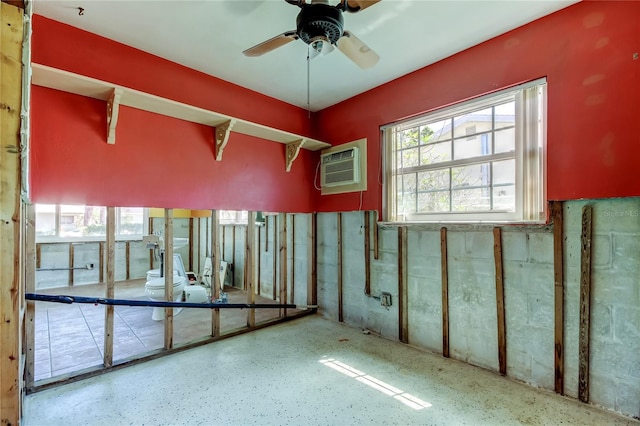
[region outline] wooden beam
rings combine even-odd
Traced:
[[[73,287],[74,283],[74,245],[73,243],[69,243],[68,258],[69,270],[68,281],[68,285]]]
[[[255,222],[256,214],[251,210],[248,214],[247,237],[245,262],[246,266],[247,284],[247,304],[254,304],[256,299],[255,294],[255,266],[254,262],[255,254],[255,241],[256,237],[255,232],[256,227]],[[255,309],[247,309],[247,327],[254,327],[256,323],[255,313]]]
[[[339,211],[337,214],[337,277],[338,299],[338,322],[344,322],[343,309],[343,275],[342,266],[343,262],[342,239],[342,215]]]
[[[249,242],[249,234],[248,236],[249,228],[248,224],[245,229],[244,236],[245,247],[243,255],[243,290],[247,292],[248,286],[248,269],[249,265],[247,261],[247,253]]]
[[[25,264],[25,291],[28,293],[35,293],[36,246],[35,239],[35,218],[36,216],[34,204],[27,204],[25,207],[25,231],[24,246],[25,254],[24,258]],[[25,320],[26,342],[26,354],[25,385],[28,390],[33,388],[35,379],[34,373],[35,359],[35,301],[26,301],[26,316]]]
[[[24,0],[2,0],[2,2],[4,2],[8,4],[24,10],[25,9],[25,5]]]
[[[377,212],[374,216],[374,222],[373,237],[374,255],[374,259],[377,260],[379,259],[379,236],[378,234],[379,232],[378,217]]]
[[[126,280],[130,280],[130,241],[126,241],[125,244],[125,270]]]
[[[268,252],[268,247],[269,237],[268,239],[269,234],[268,233],[270,218],[269,216],[265,216],[265,252]]]
[[[280,285],[280,296],[279,300],[282,305],[287,303],[287,253],[287,217],[286,213],[280,213]],[[280,317],[287,317],[287,309],[283,307],[280,311]]]
[[[307,266],[308,271],[307,290],[307,304],[312,305],[317,305],[317,250],[316,246],[317,234],[317,213],[311,213],[309,217],[308,247],[307,254],[308,261]]]
[[[225,258],[226,254],[226,226],[222,225],[221,228],[222,234],[221,253],[221,260],[223,260]],[[236,265],[231,265],[234,266]]]
[[[232,261],[233,269],[231,270],[235,273],[233,273],[233,277],[232,286],[235,287],[236,285],[235,281],[236,279],[235,271],[237,270],[236,259],[236,226],[232,224],[231,228],[232,234]]]
[[[116,140],[116,129],[118,120],[120,103],[123,92],[123,90],[119,88],[113,88],[107,102],[107,144],[115,144]]]
[[[164,269],[165,291],[165,301],[173,301],[173,240],[174,236],[173,221],[173,209],[167,207],[164,211],[165,220],[164,225]],[[165,308],[164,323],[164,349],[173,349],[173,308]]]
[[[22,92],[22,70],[23,10],[6,3],[1,3],[0,18],[0,50],[1,54],[0,69],[0,187],[0,277],[0,371],[0,425],[19,425],[21,416],[23,387],[22,374],[23,355],[22,350],[22,332],[24,312],[21,308],[21,297],[25,286],[22,280],[23,258],[20,243],[23,235],[22,220],[20,153],[20,123]]]
[[[503,268],[502,245],[501,229],[497,227],[493,228],[494,244],[495,279],[496,289],[497,326],[498,336],[498,351],[499,371],[501,375],[506,375],[507,371],[507,353],[505,312],[504,297],[504,281]]]
[[[286,164],[285,171],[290,172],[293,163],[298,156],[301,149],[306,139],[300,139],[293,142],[286,144],[286,156],[285,154]]]
[[[114,207],[107,207],[106,240],[106,248],[107,254],[106,265],[107,277],[105,289],[105,298],[114,298],[115,292],[115,230],[116,216]],[[103,363],[106,368],[113,367],[114,319],[114,305],[105,305],[105,321],[104,342]]]
[[[448,265],[447,242],[447,228],[442,227],[440,231],[441,235],[441,269],[442,291],[442,324],[443,346],[443,357],[449,357],[449,320],[448,307],[449,309],[448,300]]]
[[[365,287],[364,291],[365,295],[370,296],[371,294],[370,285],[371,269],[371,265],[370,261],[371,257],[370,250],[370,211],[364,211],[364,255],[365,277]]]
[[[564,273],[563,254],[564,250],[563,225],[563,205],[561,201],[554,201],[551,205],[551,212],[553,227],[554,249],[554,287],[555,291],[554,298],[554,328],[555,352],[554,363],[555,377],[555,392],[564,395]]]
[[[36,243],[36,258],[35,263],[36,261],[35,268],[38,269],[41,267],[41,245],[40,243]]]
[[[215,145],[216,161],[221,161],[222,159],[223,152],[228,142],[231,131],[237,120],[234,119],[230,119],[218,125],[215,128]]]
[[[218,210],[212,210],[211,238],[212,256],[212,284],[211,295],[214,301],[220,299],[220,289],[222,285],[220,274],[221,258],[221,251],[219,233],[220,229],[219,222],[219,214]],[[212,337],[220,337],[220,310],[215,308],[212,312]]]
[[[591,255],[592,233],[592,207],[589,205],[585,205],[582,210],[581,256],[580,303],[579,336],[579,364],[578,395],[581,402],[589,402],[589,377],[590,371],[589,367],[590,347],[590,305],[591,283]]]
[[[257,295],[261,295],[261,260],[262,256],[261,243],[262,226],[258,227],[257,238],[256,259],[257,263],[256,272],[257,278],[256,276]]]
[[[295,214],[291,214],[291,272],[290,281],[291,285],[290,294],[290,299],[292,303],[295,303],[295,286],[296,288],[295,279],[295,263],[296,265],[295,258]]]
[[[149,269],[154,269],[154,260],[155,250],[149,250]],[[154,218],[150,217],[149,218],[149,225],[148,227],[149,231],[149,235],[153,235],[154,229],[153,231],[153,226]]]
[[[278,300],[277,292],[278,284],[277,275],[278,257],[277,246],[278,248],[277,239],[277,228],[278,218],[274,217],[272,225],[273,231],[273,254],[272,258],[273,264],[273,275],[272,279],[273,281],[272,296],[273,300]]]
[[[399,331],[399,340],[404,343],[409,343],[408,332],[408,293],[407,289],[408,267],[407,262],[408,240],[408,226],[400,226],[398,229],[398,297]]]
[[[188,251],[189,255],[188,264],[188,268],[189,272],[194,270],[193,265],[194,265],[193,261],[194,239],[195,234],[194,233],[194,220],[191,216],[189,219],[189,231],[188,229],[189,234]]]

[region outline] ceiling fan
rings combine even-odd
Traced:
[[[368,68],[374,66],[379,61],[379,56],[351,32],[344,30],[343,12],[355,13],[364,10],[381,0],[342,0],[335,6],[329,5],[327,0],[313,0],[309,3],[304,0],[285,0],[289,4],[296,5],[301,9],[296,20],[297,28],[283,33],[248,49],[243,52],[246,56],[253,57],[262,55],[295,40],[300,39],[309,45],[314,54],[326,54],[333,50],[334,46],[361,68]]]

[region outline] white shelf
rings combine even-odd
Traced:
[[[120,90],[119,104],[171,117],[215,127],[227,122],[232,121],[231,131],[285,144],[304,140],[302,148],[313,151],[329,148],[330,144],[303,136],[240,119],[132,89],[62,70],[39,64],[32,63],[32,84],[106,101],[110,99],[115,90]]]

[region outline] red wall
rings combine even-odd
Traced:
[[[640,196],[640,181],[637,170],[640,163],[640,59],[634,61],[633,54],[640,51],[640,2],[583,2],[572,6],[322,111],[318,113],[315,124],[320,138],[330,139],[335,145],[364,137],[368,138],[368,189],[363,198],[363,209],[380,209],[382,200],[379,181],[380,159],[380,126],[453,103],[541,77],[547,77],[548,87],[547,173],[547,194],[549,200],[635,196]],[[316,192],[319,211],[353,210],[359,203],[360,193],[329,196],[321,196]]]
[[[34,86],[31,103],[31,177],[32,201],[40,203],[82,203],[90,205],[147,206],[201,209],[241,209],[296,212],[313,211],[315,202],[312,191],[317,154],[302,150],[290,173],[285,173],[285,146],[232,132],[221,162],[214,161],[212,128],[124,107],[120,111],[115,145],[106,145],[106,103],[92,99]],[[35,15],[34,23],[32,61],[85,75],[295,133],[310,136],[311,126],[305,110],[81,30]]]

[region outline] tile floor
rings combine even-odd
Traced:
[[[35,323],[34,378],[36,382],[89,367],[103,365],[105,309],[105,305],[77,304],[66,304],[46,302],[36,302]],[[164,343],[164,322],[151,320],[152,308],[144,307],[116,306],[114,321],[114,361],[142,355],[153,350],[162,348]],[[185,343],[209,336],[211,332],[211,311],[207,309],[185,309],[174,317],[174,344]],[[104,297],[104,285],[96,284],[41,290],[37,293],[98,297]],[[148,300],[144,294],[144,280],[132,280],[116,283],[115,299]],[[246,325],[246,310],[221,310],[221,334]],[[278,318],[279,309],[261,309],[256,312],[256,323]],[[237,289],[227,288],[230,303],[246,303],[246,293]],[[256,297],[256,303],[277,303],[269,299]]]
[[[205,345],[94,377],[28,395],[25,399],[23,425],[88,425],[301,425],[413,425],[640,425],[637,421],[504,378],[492,372],[392,341],[315,316],[300,319]]]

